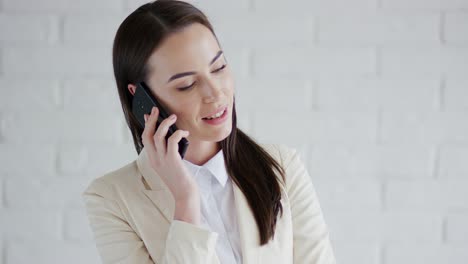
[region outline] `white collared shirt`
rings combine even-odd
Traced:
[[[234,198],[232,182],[227,173],[224,162],[224,156],[221,149],[217,154],[201,166],[192,163],[184,159],[184,163],[195,178],[199,186],[201,199],[201,222],[204,227],[219,234],[216,246],[216,251],[221,264],[237,264],[242,263],[242,259],[240,242]]]

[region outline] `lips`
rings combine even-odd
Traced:
[[[224,106],[220,107],[215,110],[209,114],[202,118],[207,118],[212,116],[220,112],[225,110],[227,107],[228,106]]]

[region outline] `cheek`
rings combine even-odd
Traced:
[[[185,122],[189,122],[193,120],[197,117],[198,105],[193,102],[187,102],[183,104],[177,106],[177,110],[176,114],[177,114],[179,118],[177,119],[182,119],[184,123]]]
[[[223,86],[228,93],[229,95],[233,94],[235,89],[234,88],[234,81],[233,79],[230,75],[224,80],[223,85]]]

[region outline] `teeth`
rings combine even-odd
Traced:
[[[206,119],[212,119],[220,117],[224,112],[224,111],[225,110],[221,111],[218,113],[210,117],[206,117]]]

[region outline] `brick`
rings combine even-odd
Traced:
[[[126,0],[125,3],[125,7],[130,10],[132,11],[136,9],[142,5],[148,3],[148,1],[146,0]],[[184,2],[188,2],[190,1],[186,1]]]
[[[64,241],[37,238],[35,241],[13,241],[7,244],[5,251],[6,251],[6,264],[41,263],[57,263],[80,264],[84,263],[95,264],[101,263],[99,255],[95,245],[91,243],[82,244],[72,243],[64,243]],[[28,251],[28,255],[24,253]]]
[[[443,245],[436,243],[402,243],[397,245],[389,245],[385,250],[385,263],[400,263],[423,264],[455,263],[460,264],[465,263],[468,258],[468,252],[466,249],[466,245]]]
[[[42,45],[50,43],[53,39],[54,30],[58,27],[58,18],[50,15],[20,14],[10,14],[4,13],[0,15],[0,33],[0,42],[4,45],[18,45],[27,47],[30,45],[35,44]]]
[[[137,153],[133,144],[126,144],[122,145],[118,144],[98,144],[83,143],[79,144],[66,144],[58,146],[57,170],[60,175],[73,178],[85,178],[92,179],[98,175],[102,175],[105,173],[129,163],[133,161],[137,158]],[[106,159],[102,159],[102,157],[107,157]]]
[[[381,63],[382,77],[395,77],[393,76],[406,77],[408,76],[413,77],[425,78],[428,76],[440,76],[444,75],[453,76],[466,76],[468,72],[468,49],[464,47],[386,47],[382,48]]]
[[[105,112],[109,114],[115,114],[119,112],[123,114],[117,87],[114,80],[106,78],[87,78],[85,79],[79,78],[69,79],[64,81],[62,92],[63,97],[61,98],[64,111],[88,111],[97,110]],[[85,104],[82,102],[88,102]]]
[[[52,180],[47,181],[42,183],[41,195],[40,204],[41,207],[56,208],[67,208],[72,206],[77,207],[82,206],[83,202],[81,196],[81,195],[85,188],[89,185],[89,180],[84,177],[82,179],[78,178],[68,179],[67,178]],[[61,199],[57,199],[57,197],[61,197]]]
[[[440,80],[434,77],[414,78],[409,78],[381,79],[377,84],[379,91],[379,100],[382,110],[389,110],[393,112],[422,111],[424,110],[433,111],[440,109]]]
[[[312,94],[312,89],[306,81],[282,78],[273,78],[263,79],[259,78],[241,79],[240,78],[235,80],[236,98],[236,106],[244,108],[245,107],[252,109],[266,109],[277,112],[290,110],[295,111],[306,111],[311,108]],[[261,105],[259,105],[259,101],[261,101]]]
[[[467,112],[432,112],[414,112],[400,113],[384,112],[382,115],[381,128],[380,130],[382,141],[386,143],[394,142],[403,143],[444,143],[463,142],[468,141],[468,123],[460,120],[466,120]]]
[[[81,175],[85,173],[87,166],[88,162],[92,162],[89,157],[89,152],[86,146],[73,144],[64,144],[59,146],[58,150],[57,161],[57,170],[60,175]]]
[[[4,161],[0,167],[0,174],[4,174],[6,178],[16,178],[29,179],[33,174],[35,179],[43,179],[56,176],[55,167],[55,162],[56,154],[53,146],[48,144],[40,144],[33,142],[27,144],[17,143],[19,144],[7,143],[0,144],[0,160]],[[18,137],[18,141],[25,140]],[[25,160],[27,160],[27,166],[25,166]]]
[[[4,75],[13,76],[23,76],[26,74],[31,77],[55,77],[59,76],[76,78],[78,76],[93,76],[106,77],[110,78],[112,75],[111,53],[109,48],[102,48],[98,47],[94,49],[85,49],[75,45],[72,47],[36,47],[33,49],[29,48],[5,47],[2,54],[3,65],[9,65],[3,69]]]
[[[371,168],[364,172],[370,172],[374,171],[375,175],[387,179],[400,178],[404,179],[413,178],[420,178],[424,179],[432,176],[433,158],[433,151],[429,146],[414,144],[410,145],[400,144],[394,144],[390,145],[381,145],[374,147],[364,148],[364,151],[358,155],[355,164],[356,167],[365,168]],[[370,161],[373,164],[368,167],[365,164]]]
[[[443,99],[443,105],[445,109],[452,111],[468,111],[468,78],[448,78],[445,84],[446,86],[444,90]]]
[[[268,113],[264,111],[258,111],[254,113],[253,131],[258,135],[261,140],[273,140],[280,141],[287,137],[290,143],[294,143],[303,144],[303,142],[308,142],[313,143],[317,142],[350,143],[366,143],[375,141],[377,121],[376,114],[361,112],[349,112],[345,113],[333,112],[311,112],[307,113],[301,112],[285,111],[278,113]]]
[[[254,51],[253,64],[253,74],[257,77],[261,77],[272,76],[288,78],[299,78],[308,79],[316,77],[337,77],[362,76],[372,74],[376,72],[376,55],[373,49],[369,48],[312,48],[305,48],[301,47],[293,50],[279,49],[273,50],[266,48]]]
[[[319,17],[319,25],[318,42],[322,44],[345,44],[356,45],[371,44],[387,46],[397,45],[424,44],[437,44],[440,42],[439,35],[439,25],[440,19],[438,14],[400,14],[383,12],[369,14],[365,13],[361,14],[354,14],[335,16],[324,15]]]
[[[5,124],[4,136],[6,141],[17,144],[22,143],[39,143],[43,144],[65,142],[69,143],[86,141],[91,142],[111,142],[118,143],[122,141],[122,129],[124,121],[121,115],[101,113],[95,111],[69,112],[45,111],[26,113],[22,112],[12,113],[8,113],[4,120]],[[34,128],[34,134],[31,138],[31,128]]]
[[[108,12],[114,10],[123,10],[123,1],[116,1],[108,0],[96,2],[92,0],[83,0],[79,1],[67,0],[45,0],[38,2],[23,0],[2,0],[3,11],[15,13],[19,12],[28,13],[91,13]]]
[[[11,239],[18,240],[34,240],[39,238],[44,239],[60,239],[60,229],[61,227],[60,214],[57,210],[39,209],[32,208],[27,210],[23,210],[18,208],[12,208],[10,209],[4,209],[0,210],[0,228],[3,238],[7,241]],[[32,218],[34,222],[31,222]]]
[[[148,1],[146,0],[124,0],[125,8],[129,10],[129,12],[131,12],[139,7],[144,4],[148,3]],[[186,1],[184,2],[188,2],[190,1]]]
[[[396,181],[387,182],[387,189],[386,197],[387,207],[391,210],[406,212],[412,212],[417,211],[439,213],[445,213],[451,210],[464,210],[468,209],[468,205],[466,202],[468,199],[468,195],[466,191],[468,187],[468,181],[464,180],[434,180]]]
[[[449,13],[445,14],[444,33],[444,39],[446,43],[453,44],[468,44],[468,37],[466,33],[468,30],[468,12],[455,12],[453,13]],[[468,1],[466,1],[467,5],[468,7]]]
[[[423,179],[432,177],[433,157],[433,152],[430,147],[423,145],[395,145],[397,144],[376,146],[369,144],[365,144],[359,143],[355,145],[349,144],[344,145],[338,144],[323,143],[323,144],[318,143],[313,145],[310,155],[310,174],[326,181],[333,179],[341,179],[339,180],[352,179],[358,181],[364,179]],[[340,167],[335,165],[340,163]]]
[[[302,46],[310,46],[315,43],[316,27],[314,17],[310,16],[306,17],[279,17],[276,15],[262,15],[260,20],[257,14],[245,14],[240,21],[238,17],[223,17],[213,21],[215,32],[221,41],[225,43],[230,42],[242,47],[262,49],[264,47],[276,47],[280,48]]]
[[[455,245],[464,243],[464,244],[468,243],[468,213],[451,213],[447,216],[446,231],[446,239],[449,244],[455,244]]]
[[[329,211],[337,211],[341,212],[345,211],[358,212],[364,211],[365,212],[379,212],[382,208],[382,191],[380,180],[327,180],[319,178],[316,180],[313,174],[314,181],[314,185],[320,200],[321,207],[325,208]],[[348,201],[354,201],[351,203]]]
[[[349,263],[372,264],[379,263],[380,255],[381,250],[379,245],[374,243],[350,243],[336,242],[332,241],[332,246],[338,263],[342,259]]]
[[[468,173],[468,146],[458,145],[445,145],[440,148],[438,170],[439,168],[438,175],[440,178],[461,179],[465,178]]]
[[[382,0],[381,4],[384,9],[397,9],[420,10],[436,11],[440,10],[453,10],[460,9],[468,7],[468,0]]]
[[[359,150],[352,146],[345,144],[326,143],[321,144],[318,142],[312,145],[308,161],[310,175],[315,178],[324,182],[331,182],[332,179],[343,178],[348,178],[356,176],[353,172],[353,160],[358,154]],[[336,164],[340,164],[340,166],[336,166]],[[364,175],[359,175],[357,176],[361,177]]]
[[[2,177],[0,177],[0,209],[3,209],[5,206],[4,195],[5,197],[4,192],[4,185],[3,181],[4,181]],[[0,241],[0,247],[1,245],[1,239]],[[1,258],[1,253],[0,256]]]
[[[318,80],[317,89],[317,99],[316,97],[318,111],[344,111],[348,110],[363,111],[377,111],[379,106],[379,100],[380,89],[373,84],[378,84],[378,80],[371,81],[366,79],[356,78],[335,78],[331,77],[329,78],[325,78]]]
[[[182,1],[187,2],[193,5],[207,15],[211,20],[213,17],[217,17],[234,16],[238,15],[241,17],[250,10],[250,1],[248,0],[231,1],[227,0],[210,1],[196,0],[184,0]],[[126,0],[126,8],[131,12],[139,7],[144,4],[149,2],[145,0]]]
[[[91,244],[95,244],[94,239],[85,208],[81,207],[73,210],[66,210],[63,216],[64,222],[63,227],[64,225],[64,237],[66,241],[70,241],[87,242]]]
[[[230,0],[209,1],[201,0],[188,0],[184,2],[190,3],[207,15],[209,19],[214,20],[218,18],[229,16],[237,16],[244,17],[244,15],[250,12],[251,1],[249,0],[230,1]],[[128,0],[131,1],[136,1],[134,0]],[[142,0],[135,0],[140,1]]]
[[[0,78],[0,87],[8,87],[9,90],[15,92],[10,92],[4,93],[0,99],[0,108],[4,110],[9,110],[20,111],[26,108],[39,110],[40,109],[53,110],[57,109],[58,101],[59,81],[52,79],[42,79],[38,78],[24,79],[20,79],[4,77],[5,78]]]
[[[64,40],[65,45],[74,47],[79,42],[80,47],[85,46],[95,47],[97,46],[107,48],[109,53],[112,49],[112,45],[118,28],[123,21],[129,14],[119,12],[113,13],[107,12],[104,14],[89,14],[71,15],[65,16],[63,28]]]
[[[36,208],[37,204],[39,206],[38,195],[40,193],[41,185],[40,180],[36,179],[23,180],[19,180],[5,179],[4,182],[4,189],[5,207],[14,209],[25,208]]]
[[[333,227],[334,240],[338,243],[346,243],[350,244],[365,243],[380,243],[384,244],[393,243],[402,243],[411,242],[426,243],[431,242],[436,243],[440,243],[442,236],[442,220],[440,216],[436,215],[410,212],[406,213],[384,212],[339,212],[327,215],[327,222],[329,226]]]
[[[367,111],[390,110],[393,112],[405,112],[409,110],[435,110],[439,109],[439,92],[440,80],[436,78],[428,78],[424,79],[412,78],[391,78],[387,79],[367,78],[323,78],[318,81],[317,102],[317,106],[319,110],[332,111],[332,110],[345,111],[351,110],[358,111]]]
[[[58,178],[54,179],[42,180],[41,181],[33,179],[25,180],[8,179],[6,182],[5,191],[6,204],[7,208],[24,209],[38,208],[61,209],[71,206],[81,206],[82,204],[81,194],[89,184],[89,179],[85,178],[80,179],[68,178]]]
[[[252,2],[255,11],[262,14],[266,13],[271,14],[279,14],[283,16],[305,16],[317,14],[329,14],[338,15],[353,13],[363,13],[375,11],[377,8],[377,1],[373,0],[356,0],[352,2],[344,0],[296,0],[287,2],[278,0],[256,0]]]

